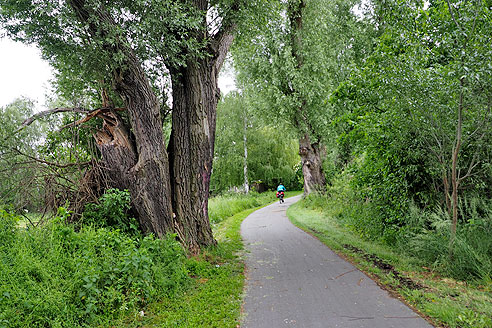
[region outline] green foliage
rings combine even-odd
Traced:
[[[372,17],[379,22],[373,51],[351,71],[351,76],[338,86],[330,99],[337,117],[332,126],[337,136],[335,163],[341,171],[348,166],[354,177],[351,183],[357,197],[377,210],[377,219],[382,218],[384,233],[393,244],[399,237],[399,231],[409,223],[407,213],[411,203],[430,212],[436,212],[442,207],[451,207],[449,199],[452,176],[452,160],[459,128],[464,132],[457,157],[457,178],[460,195],[466,198],[478,194],[489,195],[492,176],[489,167],[491,148],[490,109],[492,90],[490,86],[491,74],[489,61],[490,48],[483,45],[490,41],[490,8],[479,2],[459,2],[435,1],[428,3],[410,1],[390,2],[376,4]],[[461,212],[459,220],[466,224],[466,215]]]
[[[466,220],[458,225],[457,234],[452,257],[450,255],[448,246],[450,242],[450,219],[447,212],[440,210],[422,210],[412,202],[401,220],[406,224],[399,226],[389,223],[385,220],[380,207],[369,201],[362,202],[350,186],[350,174],[345,174],[336,178],[328,189],[326,195],[309,195],[302,203],[305,208],[321,210],[323,214],[329,216],[342,226],[347,228],[363,239],[382,242],[401,252],[419,259],[422,265],[430,267],[444,275],[457,279],[469,281],[475,279],[483,281],[487,281],[492,275],[492,202],[473,198],[461,204]]]
[[[99,200],[99,203],[93,203],[87,204],[83,216],[83,224],[92,224],[97,227],[108,227],[119,230],[124,233],[135,236],[139,235],[139,226],[137,220],[130,216],[131,203],[129,191],[125,190],[123,191],[116,189],[108,189]]]
[[[370,202],[361,201],[350,185],[350,174],[346,173],[332,180],[332,184],[328,187],[325,195],[317,194],[313,194],[306,197],[302,203],[305,208],[312,208],[320,210],[329,215],[338,221],[344,226],[365,240],[376,240],[390,242],[389,239],[394,237],[386,234],[385,233],[385,224],[382,215],[374,205]]]
[[[448,246],[450,241],[450,234],[449,230],[451,222],[447,213],[442,211],[438,212],[423,211],[412,205],[407,219],[409,223],[405,228],[405,233],[400,241],[402,251],[420,258],[426,264],[447,275],[460,280],[467,280],[478,279],[484,281],[492,277],[492,203],[475,198],[471,198],[468,202],[464,202],[463,211],[467,220],[458,225],[456,239],[452,250],[453,254],[450,258]]]
[[[17,224],[20,218],[16,216],[8,211],[0,207],[0,216],[1,220],[0,231],[0,238],[2,242],[1,248],[7,247],[11,247],[13,242],[15,241],[15,235]]]
[[[462,280],[478,280],[485,281],[492,276],[492,202],[473,198],[463,203],[462,208],[466,220],[458,225],[456,240],[451,258],[449,251],[451,221],[447,212],[438,209],[422,211],[415,203],[410,203],[408,209],[401,218],[402,225],[396,225],[386,220],[380,207],[369,201],[361,201],[359,197],[350,186],[350,175],[346,173],[338,176],[328,188],[326,195],[313,194],[306,197],[302,203],[305,208],[321,210],[323,214],[329,216],[342,226],[348,229],[364,240],[378,241],[390,246],[402,253],[418,258],[422,265],[430,267],[444,275]]]
[[[42,166],[27,156],[36,156],[39,139],[44,135],[45,127],[44,122],[34,122],[31,126],[19,130],[24,120],[33,114],[34,104],[30,99],[21,98],[4,107],[0,107],[0,123],[2,127],[0,131],[0,203],[12,206],[16,209],[21,209],[38,210],[41,206],[41,200],[44,192],[40,186],[44,186],[44,181],[39,177]]]
[[[295,7],[296,1],[279,2],[269,7],[266,13],[267,22],[253,24],[248,32],[240,35],[235,46],[232,50],[239,75],[239,81],[253,97],[257,108],[267,120],[286,124],[297,133],[301,134],[305,131],[319,135],[325,132],[329,116],[329,107],[326,102],[330,92],[346,74],[346,63],[351,60],[355,47],[349,45],[354,43],[352,26],[355,22],[355,17],[350,13],[351,2],[343,1],[338,2],[318,0],[306,2],[306,6],[302,11],[302,29],[298,31],[291,26],[286,13],[291,5]],[[302,44],[294,45],[292,40],[298,38]]]
[[[0,230],[2,240],[10,240],[16,247],[10,247],[2,242],[0,249],[0,326],[11,327],[63,327],[108,325],[123,314],[135,314],[148,303],[166,296],[172,296],[188,283],[188,278],[184,263],[184,253],[181,247],[172,236],[161,240],[148,236],[138,241],[118,231],[85,227],[79,232],[75,232],[73,227],[58,222],[64,219],[60,217],[54,222],[41,228],[22,230],[15,228],[12,216],[2,210],[0,220]],[[8,236],[2,236],[8,231]]]
[[[0,4],[0,26],[10,38],[27,43],[37,44],[43,55],[55,69],[57,90],[64,99],[89,99],[94,102],[100,100],[99,90],[103,87],[114,92],[111,87],[111,76],[125,68],[128,63],[127,54],[123,48],[131,49],[138,62],[145,63],[142,67],[163,107],[167,106],[168,92],[170,87],[169,70],[186,66],[189,62],[208,55],[212,34],[232,25],[237,25],[244,29],[246,22],[251,16],[259,20],[265,19],[261,12],[270,1],[236,1],[228,0],[196,2],[170,0],[160,1],[133,0],[103,1],[85,1],[85,14],[89,15],[90,26],[82,23],[73,10],[72,3],[49,0],[41,2],[30,0],[17,1],[5,0]],[[111,97],[113,101],[122,101],[112,93]],[[89,27],[99,32],[90,34]],[[101,19],[101,15],[106,15],[112,19]]]

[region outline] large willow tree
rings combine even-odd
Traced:
[[[143,230],[161,236],[167,232],[174,232],[193,253],[201,246],[215,243],[209,224],[207,210],[215,133],[216,107],[220,93],[217,84],[218,75],[232,41],[234,33],[245,14],[252,15],[252,8],[258,7],[257,1],[227,0],[208,1],[204,0],[159,1],[143,0],[69,0],[65,1],[5,0],[0,5],[0,24],[13,39],[36,44],[56,70],[59,86],[73,86],[87,90],[105,90],[101,108],[88,114],[104,119],[103,127],[95,135],[112,186],[129,190]],[[168,144],[163,135],[163,118],[172,109],[172,131]]]
[[[292,130],[297,134],[304,178],[304,189],[305,193],[324,189],[326,184],[323,169],[323,160],[331,116],[328,100],[333,89],[345,78],[347,65],[358,50],[354,35],[357,20],[352,10],[355,1],[307,0],[290,0],[277,3],[277,7],[271,6],[267,21],[258,23],[247,33],[241,33],[237,47],[234,47],[233,53],[240,80],[248,91],[259,101],[262,112],[268,116],[269,121],[276,121]]]

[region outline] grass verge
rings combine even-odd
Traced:
[[[404,256],[386,246],[377,243],[373,241],[369,242],[364,240],[338,223],[330,214],[319,210],[307,209],[299,202],[290,207],[287,212],[288,217],[297,226],[316,237],[337,253],[351,262],[367,274],[396,297],[403,299],[407,304],[419,312],[437,327],[483,328],[492,327],[492,282],[480,285],[468,282],[464,282],[442,277],[433,272],[428,267],[421,267],[419,259]]]

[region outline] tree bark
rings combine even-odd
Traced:
[[[189,62],[187,66],[171,71],[173,91],[173,122],[171,138],[169,149],[171,163],[172,193],[173,206],[176,216],[176,227],[183,241],[192,252],[198,251],[200,247],[215,244],[208,218],[208,204],[210,180],[212,169],[216,121],[216,108],[219,96],[219,91],[217,85],[217,74],[210,60],[206,59],[198,62],[194,60]]]
[[[322,150],[320,144],[311,142],[308,134],[305,134],[299,141],[299,154],[301,157],[302,169],[304,177],[304,194],[307,195],[315,191],[319,191],[323,192],[326,184],[326,182],[322,167]]]
[[[454,243],[456,238],[456,234],[458,219],[458,191],[460,179],[459,174],[457,169],[462,139],[463,108],[463,104],[464,98],[463,94],[464,82],[464,76],[460,80],[460,97],[459,101],[455,144],[453,148],[452,163],[451,175],[452,189],[452,221],[450,230],[450,240],[449,253],[452,258],[453,253]]]
[[[299,154],[301,157],[302,168],[304,179],[304,194],[307,195],[315,191],[324,191],[326,182],[322,167],[322,155],[321,153],[322,147],[318,141],[312,142],[307,131],[313,131],[312,127],[308,121],[306,114],[306,102],[303,98],[302,103],[297,110],[297,116],[295,124],[301,133],[299,141]],[[301,69],[304,63],[302,52],[303,41],[301,31],[303,27],[303,11],[306,6],[305,0],[291,0],[288,4],[288,16],[290,23],[290,40],[292,47],[292,54],[296,62],[296,68]]]
[[[444,192],[443,192],[445,200],[446,208],[449,215],[453,214],[452,213],[452,203],[451,198],[449,192],[450,189],[448,175],[446,171],[444,171],[443,174],[443,184]]]
[[[216,244],[210,225],[208,215],[208,206],[210,179],[212,171],[216,125],[216,109],[220,94],[217,82],[220,70],[234,38],[232,33],[235,28],[235,24],[231,23],[223,25],[214,37],[207,34],[207,23],[204,18],[201,29],[188,31],[197,40],[207,42],[206,53],[202,58],[193,57],[187,60],[186,66],[170,67],[173,101],[172,126],[171,138],[168,148],[169,154],[173,209],[175,213],[175,229],[186,247],[193,253],[197,253],[202,246],[208,246]],[[200,11],[206,11],[208,7],[208,1],[200,0],[192,0],[193,5]],[[232,3],[231,12],[238,10],[238,3]]]
[[[116,187],[129,189],[133,203],[144,231],[154,233],[161,238],[166,232],[175,232],[185,247],[193,253],[198,253],[201,247],[215,244],[208,217],[208,198],[214,148],[217,103],[220,94],[217,84],[218,74],[233,40],[234,21],[229,19],[214,36],[208,35],[205,14],[201,26],[188,31],[188,37],[205,44],[203,56],[190,56],[185,65],[177,66],[168,65],[172,82],[173,105],[171,138],[166,151],[158,100],[140,63],[132,50],[120,39],[109,43],[104,39],[108,32],[103,29],[116,25],[111,16],[101,7],[95,9],[88,6],[84,0],[69,0],[70,4],[81,22],[85,23],[94,38],[102,39],[104,51],[124,57],[121,67],[113,70],[113,83],[115,90],[125,102],[131,126],[131,135],[116,115],[105,118],[105,129],[97,135],[98,144]],[[191,0],[191,4],[200,12],[208,11],[209,1]],[[231,8],[231,13],[239,9],[236,1]]]
[[[133,133],[135,137],[137,161],[129,170],[130,180],[129,188],[133,203],[139,215],[140,223],[144,231],[154,233],[161,237],[167,232],[173,231],[173,220],[171,198],[171,187],[169,179],[169,163],[164,142],[159,106],[155,95],[139,66],[135,64],[136,72],[124,74],[121,80],[116,80],[117,89],[124,99],[127,106]]]

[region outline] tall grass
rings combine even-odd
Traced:
[[[477,198],[473,198],[462,203],[463,218],[458,225],[454,244],[450,246],[450,230],[451,222],[448,214],[443,211],[431,212],[422,211],[414,206],[411,207],[407,217],[407,223],[399,245],[401,251],[419,258],[426,264],[447,275],[460,280],[471,280],[475,279],[489,281],[492,277],[492,202],[484,201]]]
[[[304,207],[319,210],[328,215],[334,218],[342,225],[349,229],[353,232],[367,240],[383,240],[386,238],[384,228],[383,220],[375,207],[369,202],[365,202],[358,199],[350,186],[350,176],[346,174],[337,177],[327,189],[327,194],[311,194],[301,203]]]
[[[17,218],[2,209],[0,216],[0,327],[71,327],[108,325],[117,317],[137,312],[146,304],[167,295],[173,295],[186,285],[189,280],[185,266],[185,256],[179,244],[172,237],[162,240],[156,239],[151,236],[139,239],[131,238],[115,230],[87,227],[78,232],[74,231],[73,227],[65,225],[62,217],[43,227],[26,230],[17,228]]]
[[[209,200],[209,215],[211,223],[218,223],[231,216],[244,210],[264,205],[269,203],[275,201],[275,193],[271,192],[261,193],[251,192],[247,194],[227,194],[214,197]]]
[[[458,225],[456,239],[451,249],[449,248],[450,242],[450,223],[449,215],[443,211],[427,212],[412,205],[404,218],[403,225],[387,224],[378,209],[369,201],[359,200],[350,186],[350,177],[347,173],[335,178],[326,195],[311,195],[302,202],[304,207],[321,211],[326,215],[332,217],[339,223],[364,239],[383,243],[402,253],[413,256],[421,261],[422,265],[428,266],[449,277],[462,280],[478,280],[489,281],[492,277],[492,201],[486,201],[475,198],[463,201],[461,205],[462,217]]]

